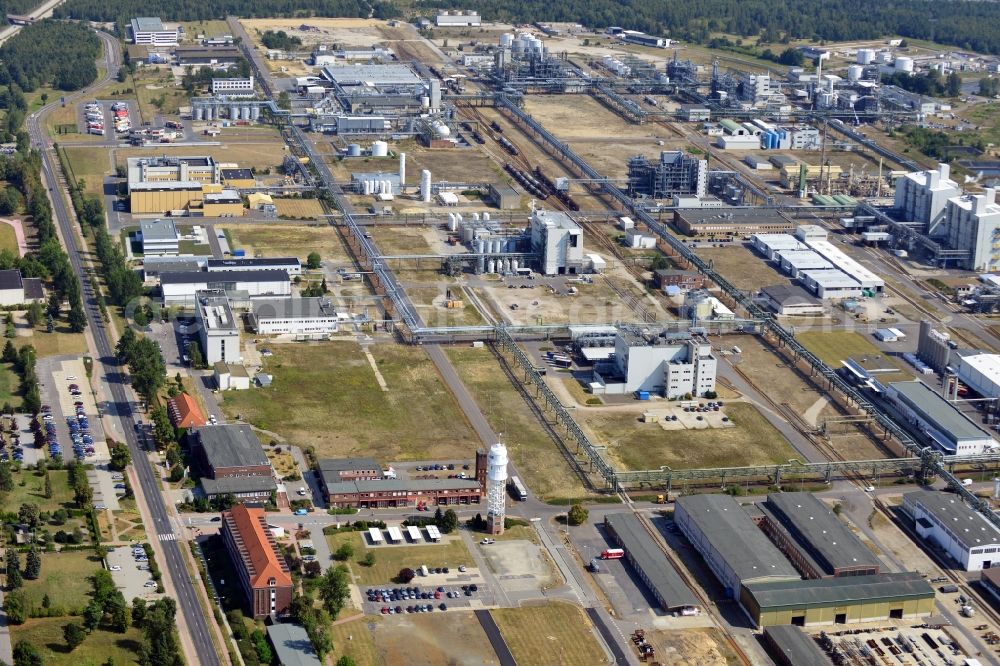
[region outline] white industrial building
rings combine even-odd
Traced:
[[[252,76],[248,78],[213,78],[211,84],[211,89],[212,95],[218,96],[235,97],[252,97],[255,95],[254,88],[254,78]]]
[[[921,381],[908,381],[890,383],[887,388],[886,395],[906,419],[917,427],[937,448],[947,455],[977,455],[997,445],[990,434],[973,421],[954,405]]]
[[[220,390],[248,390],[251,386],[251,381],[249,373],[243,365],[237,364],[232,364],[219,361],[213,365],[213,375],[216,387]]]
[[[438,27],[480,27],[482,22],[480,15],[474,11],[444,11],[435,16],[435,25]]]
[[[302,275],[301,263],[298,258],[292,257],[259,257],[252,258],[208,259],[205,264],[206,270],[212,272],[252,271],[271,270],[284,270],[291,276]]]
[[[1000,355],[982,352],[970,352],[958,351],[953,355],[952,366],[959,380],[969,388],[984,398],[1000,398]]]
[[[775,285],[762,288],[760,294],[767,307],[780,316],[821,316],[826,312],[822,300],[815,298],[799,285]]]
[[[916,491],[903,495],[903,509],[913,518],[915,530],[920,537],[931,541],[941,548],[965,571],[979,571],[989,568],[1000,559],[1000,530],[985,517],[965,504],[956,495],[937,491]]]
[[[231,297],[279,297],[291,295],[291,281],[287,272],[283,270],[269,270],[251,271],[205,272],[164,272],[160,274],[160,283],[164,305],[194,305],[197,292],[202,291],[223,290]]]
[[[943,221],[948,200],[961,195],[962,191],[958,184],[950,178],[950,165],[941,163],[936,170],[908,173],[897,180],[894,206],[903,221],[919,222],[926,225],[926,234],[935,235],[940,231],[939,226]]]
[[[853,298],[862,296],[863,292],[862,287],[856,280],[839,270],[833,269],[803,270],[799,275],[799,280],[818,297],[823,300]]]
[[[140,45],[165,46],[177,46],[178,40],[178,32],[176,28],[172,29],[165,28],[161,20],[156,17],[138,17],[131,20],[130,25],[134,44]]]
[[[531,251],[539,256],[539,272],[547,275],[564,274],[574,274],[582,271],[584,267],[583,236],[582,228],[566,213],[537,209],[532,212],[530,220]]]
[[[280,299],[259,299],[252,301],[249,322],[250,327],[261,335],[293,335],[299,337],[324,338],[338,331],[339,323],[347,317],[337,314],[330,299],[320,297],[308,298],[291,297]]]
[[[242,360],[240,344],[240,337],[238,324],[234,317],[228,298],[223,291],[200,291],[196,295],[195,317],[199,328],[199,335],[205,362],[211,365],[220,362],[238,362]]]
[[[987,188],[983,194],[959,196],[948,200],[945,212],[945,225],[949,247],[958,250],[967,250],[971,257],[960,261],[960,266],[968,270],[991,271],[1000,269],[1000,250],[997,246],[1000,239],[1000,206],[996,202],[996,192],[994,188]]]
[[[661,394],[668,399],[680,398],[688,394],[701,397],[707,392],[715,390],[717,361],[708,342],[685,333],[649,333],[629,328],[620,328],[615,338],[613,359],[594,368],[594,380],[609,394],[622,394],[644,391]]]
[[[795,231],[795,235],[772,233],[751,235],[753,247],[765,257],[778,263],[784,272],[799,280],[810,290],[822,299],[848,298],[879,293],[884,289],[885,281],[827,240],[827,231],[816,225],[799,225]]]
[[[776,254],[775,260],[780,262],[780,266],[781,270],[793,278],[797,278],[805,271],[835,269],[834,265],[813,250],[793,250],[791,251],[782,251]]]
[[[865,290],[870,291],[871,295],[882,292],[885,286],[884,280],[849,256],[826,239],[816,239],[811,237],[804,240],[810,248],[832,263],[839,270],[853,279]]]
[[[157,256],[175,256],[179,254],[179,236],[175,223],[169,219],[154,219],[140,221],[139,234],[142,242],[143,254],[148,257]]]
[[[756,250],[769,260],[778,261],[777,254],[792,251],[803,251],[808,250],[808,246],[789,234],[769,233],[751,235],[750,240],[755,250]]]

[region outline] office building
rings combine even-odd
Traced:
[[[213,290],[197,292],[196,297],[195,313],[202,350],[206,364],[212,365],[218,362],[238,362],[242,360],[239,329],[238,323],[233,315],[229,300],[224,291]]]
[[[378,480],[383,478],[383,470],[380,464],[372,458],[363,457],[332,459],[320,459],[316,462],[321,479],[333,483],[355,480]]]
[[[181,393],[168,400],[168,415],[175,428],[182,429],[188,429],[203,426],[207,424],[207,420],[201,408],[195,399],[187,393]]]
[[[813,579],[830,577],[875,575],[881,572],[881,562],[830,509],[826,504],[808,492],[769,493],[766,501],[756,505],[764,517],[760,527],[790,560],[804,577]]]
[[[946,455],[977,455],[995,447],[996,443],[990,434],[962,412],[954,403],[950,402],[922,382],[918,381],[889,383],[885,396],[893,402],[900,414],[920,431],[932,445]]]
[[[8,270],[0,270],[0,305],[7,306],[17,305],[43,301],[44,297],[43,289],[40,278],[23,278],[19,269],[10,269]]]
[[[750,582],[744,585],[740,595],[741,606],[757,627],[785,625],[804,627],[914,619],[934,613],[934,590],[919,574],[907,572],[791,581]]]
[[[279,299],[259,299],[252,302],[248,323],[249,327],[260,335],[291,335],[301,338],[325,338],[338,331],[341,319],[328,298],[316,297],[306,298],[291,297]]]
[[[399,479],[355,480],[340,481],[331,478],[321,469],[320,474],[329,505],[338,508],[352,507],[361,509],[415,507],[419,504],[430,506],[465,505],[480,504],[484,490],[476,479]]]
[[[149,45],[157,47],[177,46],[178,38],[178,29],[166,29],[161,20],[155,17],[138,17],[131,20],[130,25],[133,43],[139,45]]]
[[[236,505],[231,510],[222,512],[221,533],[241,586],[249,602],[252,617],[256,619],[286,615],[292,598],[292,578],[287,564],[267,526],[266,515],[263,509]]]
[[[221,272],[164,272],[160,274],[160,281],[163,303],[167,305],[194,305],[197,291],[224,291],[231,297],[241,296],[246,298],[265,297],[291,297],[291,281],[287,272],[283,270],[240,270]]]
[[[648,333],[630,328],[622,327],[617,332],[614,342],[614,355],[612,359],[595,365],[593,376],[594,381],[602,385],[604,394],[623,394],[641,391],[660,394],[669,399],[681,398],[686,395],[701,396],[715,389],[717,361],[707,340],[684,333]]]
[[[935,491],[916,491],[903,495],[903,509],[914,521],[913,527],[920,538],[931,541],[948,555],[951,560],[964,571],[977,571],[989,568],[1000,560],[1000,530],[984,516],[964,503],[954,494]]]
[[[532,212],[530,220],[530,235],[532,252],[538,255],[539,271],[546,275],[581,273],[584,264],[583,239],[583,229],[566,213],[537,209]]]
[[[162,156],[158,157],[127,157],[127,181],[130,191],[134,185],[141,183],[189,182],[212,184],[220,184],[221,170],[215,161],[211,156],[201,156],[175,157]]]
[[[691,195],[701,198],[707,194],[707,160],[695,158],[682,151],[661,151],[658,161],[654,163],[641,154],[633,157],[628,160],[628,192],[630,196],[660,199]]]
[[[987,187],[983,194],[959,196],[948,200],[945,212],[945,229],[947,236],[947,244],[951,249],[968,251],[969,257],[958,260],[958,266],[963,269],[990,272],[1000,269],[1000,206],[996,202],[996,189]]]
[[[652,272],[655,286],[659,289],[666,290],[670,287],[675,287],[680,291],[686,291],[705,288],[707,284],[707,278],[702,274],[697,271],[687,270],[658,269]]]
[[[950,178],[950,165],[942,163],[934,170],[908,173],[897,180],[894,206],[901,221],[918,222],[925,225],[925,231],[930,235],[939,235],[942,229],[947,203],[950,199],[961,196],[962,192],[958,184]]]
[[[739,600],[741,587],[746,584],[764,581],[800,581],[801,575],[756,525],[753,520],[734,498],[727,495],[686,495],[678,498],[675,504],[674,522],[703,558],[725,590],[727,596]]]
[[[206,270],[211,273],[236,271],[243,272],[270,270],[284,270],[291,276],[302,275],[301,261],[294,257],[259,257],[253,258],[208,259],[205,264]]]
[[[213,78],[211,84],[211,92],[213,96],[223,96],[233,98],[253,97],[255,95],[254,84],[254,78],[252,76],[248,78]]]
[[[674,210],[674,224],[683,233],[689,236],[710,236],[718,238],[739,238],[748,237],[754,234],[774,234],[791,232],[795,226],[794,222],[781,212],[772,210],[750,209],[687,208]]]
[[[142,242],[143,256],[175,256],[179,254],[179,235],[174,222],[169,219],[154,219],[152,220],[141,220],[138,232]]]

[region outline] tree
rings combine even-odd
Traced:
[[[132,622],[131,612],[125,599],[120,591],[116,591],[111,597],[105,607],[105,611],[109,617],[109,624],[112,630],[123,633],[127,631]]]
[[[346,566],[341,565],[327,570],[318,587],[318,594],[325,610],[335,619],[339,613],[350,593],[349,586],[349,572]]]
[[[356,666],[355,660],[349,655],[344,655],[336,662],[335,666]]]
[[[47,499],[51,499],[53,495],[53,490],[50,476],[46,472],[44,479],[44,497]]]
[[[402,568],[397,575],[397,580],[402,584],[407,584],[411,582],[415,576],[414,570],[410,568]]]
[[[6,612],[9,622],[13,624],[22,624],[26,621],[28,613],[28,604],[24,593],[21,589],[8,592],[4,600],[4,611]]]
[[[318,576],[322,573],[322,568],[321,563],[315,560],[311,560],[304,564],[304,570],[307,577],[314,578]]]
[[[28,323],[32,328],[36,327],[41,323],[44,313],[42,305],[36,301],[30,304],[26,314],[26,318]]]
[[[134,324],[140,328],[145,328],[149,323],[149,317],[144,307],[137,307],[134,312],[133,316]]]
[[[434,519],[434,524],[440,527],[443,522],[443,512],[439,505],[435,510]]]
[[[3,350],[2,361],[6,363],[16,363],[17,359],[17,351],[11,340],[7,340]]]
[[[68,318],[68,321],[71,331],[78,333],[83,331],[86,329],[87,323],[86,316],[81,302],[74,302],[71,306]]]
[[[39,522],[40,511],[38,505],[31,503],[22,503],[18,512],[18,516],[19,522],[33,528],[38,526]]]
[[[258,659],[261,664],[268,664],[272,661],[273,657],[272,651],[267,641],[265,633],[258,628],[251,635],[251,636]]]
[[[110,468],[117,471],[124,471],[131,462],[131,456],[127,445],[123,443],[115,443],[110,450],[111,461],[110,459]]]
[[[589,514],[588,510],[584,508],[581,504],[573,504],[568,513],[568,524],[572,526],[577,526],[586,522],[588,518]]]
[[[69,516],[68,512],[65,508],[61,507],[52,513],[52,521],[57,525],[64,525],[67,521]]]
[[[947,78],[946,83],[946,91],[948,96],[952,97],[956,97],[961,94],[962,84],[962,80],[957,72],[951,72]]]
[[[88,506],[92,502],[93,496],[93,490],[89,484],[81,484],[74,487],[74,500],[78,507],[82,509]]]
[[[14,488],[14,484],[9,463],[5,462],[0,462],[0,491],[5,492],[11,492]]]
[[[183,660],[180,654],[175,631],[176,602],[167,596],[158,600],[149,605],[146,610],[142,626],[143,632],[143,642],[140,648],[140,663],[144,666],[182,666]]]
[[[307,268],[311,270],[315,270],[320,268],[321,264],[321,257],[319,253],[315,252],[310,252],[307,257]]]
[[[443,518],[440,524],[440,528],[443,533],[451,533],[458,527],[458,517],[455,511],[449,508],[448,510],[444,512]]]
[[[338,561],[345,561],[354,556],[354,549],[351,543],[344,542],[333,554],[333,558]]]
[[[39,578],[42,563],[40,555],[37,548],[32,548],[28,553],[26,560],[26,564],[24,573],[24,577],[30,580],[35,580]]]
[[[23,580],[20,569],[20,560],[18,552],[12,548],[6,550],[6,569],[8,589],[13,590],[20,588],[23,584]]]
[[[89,631],[92,632],[98,628],[104,615],[104,609],[101,603],[95,599],[90,602],[84,609],[83,618],[84,627]]]
[[[14,645],[13,652],[13,656],[14,666],[43,666],[44,662],[42,655],[34,645],[24,640],[20,640]]]
[[[62,299],[59,293],[53,291],[50,295],[47,306],[47,314],[54,319],[58,319],[61,311],[62,303]]]
[[[63,631],[64,641],[71,651],[83,643],[86,638],[87,634],[86,630],[79,624],[75,623],[64,624]]]
[[[196,368],[204,368],[206,364],[203,357],[199,343],[193,341],[188,344],[186,350],[188,355],[191,367]]]
[[[370,567],[374,566],[376,559],[374,552],[369,551],[365,556],[360,562],[363,566]]]
[[[165,407],[161,406],[155,409],[152,413],[153,427],[153,435],[158,447],[163,447],[175,441],[176,437],[176,433],[171,423]]]

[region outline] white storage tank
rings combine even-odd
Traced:
[[[440,121],[436,121],[433,125],[434,132],[440,138],[444,139],[450,136],[450,129],[447,125]]]
[[[876,62],[882,64],[887,64],[892,62],[892,52],[887,50],[883,50],[878,52],[876,56]]]
[[[511,259],[511,271],[516,273],[519,267],[519,260],[515,259]]]
[[[386,157],[388,154],[388,144],[383,141],[375,141],[371,147],[371,157]]]
[[[855,82],[860,80],[863,75],[864,70],[864,66],[859,64],[849,66],[847,74],[848,74],[848,81]]]
[[[894,62],[894,69],[903,72],[914,72],[914,62],[912,58],[905,56],[898,56]]]
[[[499,43],[501,47],[506,48],[510,48],[513,42],[514,38],[513,34],[508,33],[501,34]]]
[[[350,157],[360,157],[362,154],[362,149],[360,144],[353,143],[347,146],[347,155]]]
[[[432,196],[432,190],[431,171],[424,169],[421,174],[421,181],[420,190],[422,203],[430,203]]]
[[[453,232],[457,231],[457,221],[455,217],[454,213],[449,213],[448,216],[448,228],[447,226],[449,232]]]
[[[474,229],[470,226],[463,226],[462,229],[462,239],[463,243],[469,243],[473,241],[474,233]]]
[[[251,112],[251,119],[254,121],[258,121],[260,117],[261,113],[261,107],[258,105],[253,105]]]
[[[487,272],[490,273],[495,273],[496,271],[496,260],[492,259],[489,259],[488,264],[488,268]]]
[[[866,65],[873,63],[876,58],[876,53],[875,49],[866,48],[857,50],[857,64]]]
[[[487,223],[490,219],[490,214],[487,212],[483,212],[482,215],[482,220]]]

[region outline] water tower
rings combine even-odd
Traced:
[[[488,455],[486,481],[487,519],[487,530],[490,534],[497,535],[502,534],[504,530],[508,457],[507,449],[500,441],[491,447]]]

